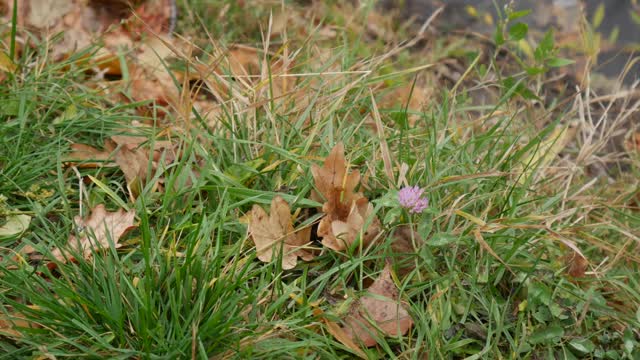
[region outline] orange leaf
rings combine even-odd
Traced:
[[[280,251],[280,247],[282,247],[282,269],[291,269],[296,266],[298,257],[308,261],[314,257],[311,253],[301,248],[309,242],[309,231],[302,230],[296,233],[292,223],[290,208],[287,202],[281,196],[275,196],[272,201],[269,216],[263,208],[258,205],[254,205],[250,213],[249,228],[249,232],[256,246],[258,259],[264,262],[271,262],[276,251]]]
[[[90,258],[94,250],[108,248],[110,239],[119,248],[118,241],[127,231],[134,227],[133,225],[135,214],[134,210],[126,211],[120,209],[115,212],[107,212],[104,205],[100,204],[94,208],[88,218],[83,219],[78,216],[74,219],[77,227],[81,231],[83,235],[79,237],[72,235],[69,238],[67,245],[74,253],[81,254],[85,259]],[[67,259],[74,259],[74,256],[66,250],[57,248],[52,251],[53,257],[62,262],[66,262]]]

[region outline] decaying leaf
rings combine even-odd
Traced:
[[[368,347],[376,345],[379,331],[382,336],[396,337],[404,335],[413,324],[413,320],[399,299],[398,290],[391,276],[391,266],[388,262],[384,269],[368,289],[368,294],[353,303],[343,329],[347,336],[354,341]]]
[[[70,235],[67,246],[71,251],[56,248],[52,252],[53,257],[62,262],[66,262],[67,260],[74,259],[74,254],[81,254],[85,259],[90,258],[94,250],[108,248],[111,240],[118,248],[118,241],[126,232],[134,227],[134,221],[135,213],[133,210],[127,211],[120,209],[115,212],[108,212],[104,205],[100,204],[94,208],[88,218],[83,219],[78,216],[74,219],[77,228],[81,235],[80,236]]]
[[[271,262],[275,253],[277,255],[282,247],[282,269],[291,269],[296,266],[298,256],[306,261],[313,259],[313,254],[306,250],[301,248],[309,242],[310,238],[310,227],[296,232],[294,229],[289,205],[281,196],[275,196],[271,203],[270,214],[267,214],[263,208],[258,205],[254,205],[250,213],[249,226],[249,232],[256,246],[258,259],[264,262]]]
[[[99,37],[105,35],[103,39],[105,47],[112,53],[116,53],[124,38],[128,38],[130,43],[139,40],[142,33],[153,33],[160,34],[165,33],[169,30],[173,11],[173,0],[145,0],[132,3],[125,1],[113,1],[97,0],[93,1],[79,0],[20,0],[18,4],[18,25],[29,29],[39,36],[45,37],[62,33],[62,38],[58,41],[52,43],[52,57],[57,58],[69,55],[73,52],[89,46]],[[8,9],[7,14],[3,20],[8,20],[12,13],[13,5],[13,0],[0,0],[0,5]],[[118,34],[120,40],[114,43],[110,38],[112,34]],[[138,5],[132,9],[130,5]]]
[[[144,149],[130,149],[126,147],[122,147],[116,154],[115,161],[124,174],[128,189],[132,198],[137,198],[141,191],[147,178],[147,172],[149,165],[149,157]]]
[[[372,241],[380,231],[380,223],[373,211],[373,207],[365,197],[360,192],[356,192],[355,187],[360,183],[360,174],[357,170],[349,174],[344,154],[344,148],[342,143],[338,143],[326,158],[322,167],[314,164],[311,169],[316,187],[326,201],[323,205],[322,210],[325,214],[318,226],[318,236],[322,238],[323,245],[337,251],[344,250],[356,241],[359,235],[362,235],[362,240],[365,245]],[[370,224],[365,230],[365,224],[368,219],[372,219]]]

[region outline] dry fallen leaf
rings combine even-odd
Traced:
[[[114,166],[112,152],[114,150],[105,143],[106,150],[100,150],[92,146],[84,144],[75,143],[70,146],[71,150],[65,157],[64,161],[69,165],[76,166],[80,168],[93,168]]]
[[[152,142],[146,137],[138,136],[116,135],[110,138],[118,147],[114,157],[116,163],[124,173],[130,195],[134,200],[138,196],[146,184],[148,171],[150,165],[152,176],[159,168],[163,168],[163,164],[170,164],[174,162],[177,156],[174,150],[174,144],[170,141],[158,141]],[[153,148],[148,148],[152,143]],[[154,186],[160,186],[157,182]]]
[[[4,72],[8,73],[12,73],[16,71],[17,67],[17,66],[12,60],[4,51],[0,50],[0,73]]]
[[[93,209],[90,215],[87,219],[83,219],[78,216],[74,219],[77,228],[82,235],[78,237],[71,235],[66,246],[73,251],[64,250],[57,248],[52,251],[53,257],[62,262],[66,262],[69,259],[74,259],[74,254],[81,254],[85,259],[90,258],[94,250],[108,248],[111,240],[118,248],[118,241],[126,232],[134,227],[133,225],[135,214],[134,210],[126,211],[120,209],[115,212],[108,212],[104,205],[100,204]]]
[[[405,334],[414,323],[408,312],[399,300],[399,295],[398,290],[391,276],[391,266],[388,262],[379,276],[368,289],[368,294],[353,303],[349,315],[345,321],[344,331],[349,338],[356,342],[359,342],[368,347],[376,345],[378,329],[383,336],[397,337]]]
[[[270,214],[267,214],[263,208],[258,205],[254,205],[250,213],[249,222],[249,232],[256,246],[257,255],[260,260],[264,262],[271,262],[275,253],[277,255],[282,246],[282,269],[291,269],[296,266],[298,256],[306,261],[313,259],[314,255],[301,247],[309,243],[310,235],[310,227],[296,232],[294,229],[289,205],[281,196],[275,196],[271,203]]]
[[[565,255],[565,263],[567,267],[566,272],[572,277],[577,278],[584,277],[587,268],[589,263],[587,259],[582,255],[572,251],[571,254]]]
[[[22,338],[23,334],[16,328],[36,328],[41,327],[36,324],[26,319],[24,315],[20,313],[16,312],[7,314],[0,312],[0,336],[4,336],[16,339],[17,338]]]
[[[178,103],[179,96],[179,92],[173,81],[171,74],[164,70],[157,70],[147,69],[141,66],[135,66],[131,71],[131,77],[130,92],[133,100],[138,101],[155,100],[161,105],[174,105]]]
[[[361,358],[366,359],[368,358],[361,348],[355,343],[350,334],[347,334],[344,329],[337,324],[337,323],[330,320],[325,317],[322,317],[323,322],[324,321],[327,331],[337,340],[351,350]]]
[[[344,156],[344,147],[342,143],[338,143],[326,158],[322,167],[314,164],[311,169],[316,187],[326,201],[323,205],[322,210],[325,214],[318,226],[318,236],[322,238],[323,245],[337,251],[344,250],[356,241],[362,231],[363,244],[367,244],[373,240],[380,231],[380,223],[373,211],[373,207],[360,192],[355,192],[355,187],[360,183],[360,174],[357,170],[349,174]],[[364,229],[366,221],[370,218],[372,219],[368,227]]]

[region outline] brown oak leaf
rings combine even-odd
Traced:
[[[396,337],[405,334],[413,324],[413,320],[403,305],[399,300],[399,295],[398,290],[391,276],[391,263],[387,264],[379,276],[371,285],[368,289],[368,294],[362,297],[357,301],[353,303],[343,329],[347,336],[355,342],[359,342],[368,347],[373,346],[377,343],[377,338],[378,330],[383,336]]]
[[[57,248],[52,251],[53,257],[62,262],[74,259],[74,254],[82,255],[85,259],[90,258],[94,250],[108,248],[110,240],[114,243],[116,247],[119,247],[118,241],[126,232],[134,227],[134,221],[135,213],[133,210],[127,211],[120,209],[115,212],[108,212],[104,205],[100,204],[93,209],[89,217],[84,219],[78,216],[75,217],[74,221],[81,234],[81,236],[71,235],[66,246],[72,251]]]
[[[371,242],[380,231],[381,226],[378,218],[374,216],[373,207],[363,195],[355,190],[361,180],[359,171],[348,172],[347,164],[344,155],[344,147],[342,143],[338,143],[326,158],[322,167],[314,164],[311,170],[316,187],[326,201],[323,205],[322,210],[325,214],[319,223],[317,235],[322,238],[322,245],[337,251],[341,251],[352,245],[357,240],[358,236],[362,231],[362,240],[365,245]],[[368,227],[364,228],[368,219],[372,219]]]
[[[275,196],[271,203],[270,214],[267,214],[265,210],[258,205],[254,205],[250,213],[249,226],[249,232],[256,246],[258,259],[264,262],[271,262],[274,255],[282,249],[282,269],[291,269],[296,266],[298,256],[306,261],[313,259],[313,254],[301,247],[308,243],[310,239],[310,226],[297,232],[294,229],[289,205],[281,196]]]

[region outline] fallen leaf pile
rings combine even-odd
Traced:
[[[312,165],[311,171],[319,194],[314,194],[315,198],[324,197],[322,209],[324,214],[319,223],[317,233],[326,248],[336,251],[343,251],[360,240],[366,245],[382,232],[380,220],[374,214],[373,207],[362,193],[355,190],[360,183],[360,175],[358,171],[350,172],[344,154],[344,147],[342,143],[338,143],[324,160],[323,166]],[[368,293],[352,303],[348,314],[340,325],[323,316],[322,318],[328,331],[339,341],[360,356],[365,357],[359,345],[367,347],[376,345],[380,339],[379,332],[382,336],[395,337],[404,335],[413,324],[413,320],[399,300],[399,294],[391,275],[391,262],[388,261],[383,271],[368,289]],[[282,269],[291,269],[296,266],[298,258],[308,261],[313,259],[314,255],[304,248],[310,241],[310,227],[295,231],[289,205],[281,196],[275,196],[272,201],[269,213],[256,203],[244,219],[248,219],[248,232],[255,245],[258,259],[267,263],[281,258]],[[399,227],[394,236],[391,249],[399,255],[398,267],[404,272],[410,268],[406,254],[414,252],[414,245],[423,241],[410,227]],[[320,309],[316,309],[316,315],[324,314]]]
[[[61,33],[62,39],[52,44],[52,55],[54,59],[60,59],[88,46],[100,42],[105,46],[98,57],[106,60],[117,52],[118,48],[130,46],[135,42],[140,40],[145,33],[165,34],[170,30],[172,21],[175,16],[173,2],[169,0],[150,0],[142,2],[135,9],[131,9],[128,2],[107,1],[61,0],[18,0],[17,21],[19,28],[27,29],[45,39]],[[13,0],[2,0],[2,9],[7,10],[2,14],[4,21],[10,22],[13,11]],[[21,42],[25,43],[27,39],[21,38]]]
[[[363,245],[369,245],[382,231],[379,219],[375,216],[373,206],[361,192],[356,192],[355,188],[360,184],[360,175],[358,171],[349,172],[344,154],[344,147],[342,143],[337,143],[325,160],[323,166],[312,165],[311,171],[317,188],[321,195],[313,194],[317,199],[320,195],[325,199],[322,208],[323,216],[318,224],[317,234],[321,239],[324,246],[335,251],[343,251],[361,239]],[[306,244],[309,238],[308,229],[294,234],[289,205],[280,197],[275,197],[272,202],[269,216],[259,205],[254,205],[249,215],[249,232],[257,248],[259,259],[269,263],[272,259],[272,248],[279,244],[284,244],[283,268],[294,268],[298,255],[305,260],[313,258],[301,250],[292,251],[292,249]]]

